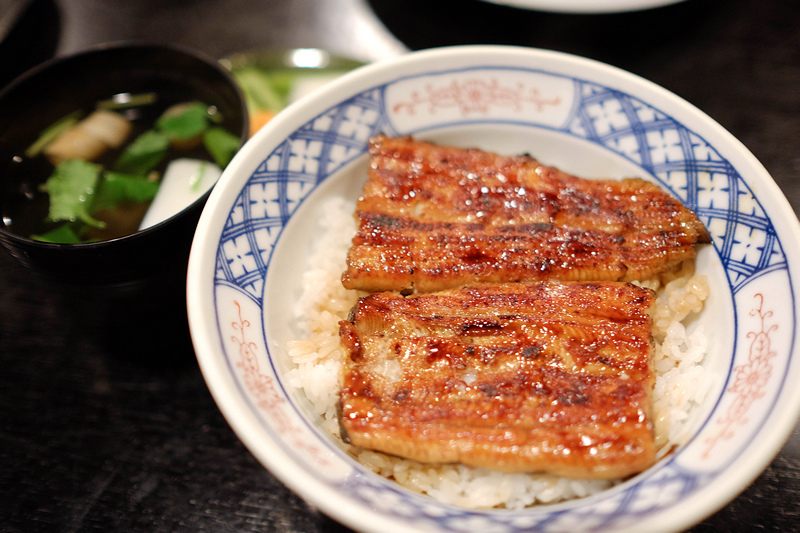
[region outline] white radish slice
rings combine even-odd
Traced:
[[[158,191],[140,224],[139,231],[159,223],[176,214],[193,203],[214,185],[223,171],[212,162],[182,158],[173,161],[168,165]]]

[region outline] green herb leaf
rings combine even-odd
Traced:
[[[233,71],[233,75],[245,94],[249,109],[263,109],[278,112],[288,105],[289,96],[293,87],[295,75],[291,73],[279,72],[267,72],[255,67],[241,67]]]
[[[167,110],[156,122],[156,129],[175,138],[183,140],[190,139],[202,134],[208,127],[209,116],[208,109],[208,105],[201,102],[189,102],[185,104],[179,104]]]
[[[59,226],[52,230],[40,235],[31,235],[31,239],[48,243],[73,244],[83,242],[74,229],[75,224],[68,223]]]
[[[75,111],[57,121],[49,126],[41,133],[39,137],[25,152],[25,156],[31,158],[37,156],[46,147],[64,132],[71,128],[79,122],[84,114],[80,111]]]
[[[135,94],[125,93],[120,93],[111,98],[97,102],[96,109],[114,110],[118,110],[150,105],[158,101],[158,93],[150,92],[148,93],[139,93]]]
[[[126,148],[114,166],[114,170],[120,173],[140,176],[144,176],[151,170],[160,163],[167,153],[169,145],[169,135],[165,133],[153,130],[148,130],[143,133],[130,144]]]
[[[134,176],[113,172],[104,172],[100,179],[92,208],[92,212],[103,209],[111,210],[121,203],[140,203],[152,200],[155,196],[160,186],[159,182],[146,179],[140,176]]]
[[[80,220],[89,225],[100,228],[104,228],[104,223],[91,217],[89,213],[89,207],[92,203],[101,169],[99,165],[94,164],[80,160],[68,160],[59,164],[46,182],[46,189],[49,195],[50,204],[48,219],[55,221],[63,220],[70,221]]]
[[[218,127],[214,127],[209,129],[203,136],[203,141],[206,148],[220,168],[224,169],[239,149],[240,145],[240,139],[222,128]]]

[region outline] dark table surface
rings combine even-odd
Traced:
[[[179,287],[173,300],[153,305],[141,302],[113,302],[39,278],[2,252],[0,262],[0,531],[349,531],[313,509],[269,474],[240,443],[214,404],[194,358]],[[740,139],[766,167],[784,191],[796,213],[800,208],[800,2],[789,0],[707,2],[693,0],[649,11],[599,15],[566,15],[524,10],[471,0],[171,0],[1,0],[0,12],[0,87],[24,69],[50,56],[73,52],[97,43],[130,39],[185,43],[218,58],[245,49],[285,46],[321,46],[368,62],[432,46],[473,43],[515,44],[565,51],[597,59],[648,78],[698,106]],[[795,429],[788,442],[764,473],[735,500],[691,531],[800,531],[800,429]]]

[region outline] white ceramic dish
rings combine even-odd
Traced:
[[[685,0],[485,0],[493,3],[528,9],[563,13],[584,14],[599,14],[646,10],[678,3]]]
[[[419,52],[358,69],[286,109],[248,142],[225,171],[209,201],[197,229],[188,271],[189,320],[198,360],[212,394],[237,435],[269,470],[297,493],[334,518],[355,529],[367,531],[669,531],[687,528],[725,505],[759,475],[782,446],[797,421],[800,404],[800,355],[796,351],[798,248],[790,243],[800,242],[800,224],[777,186],[751,153],[715,122],[685,101],[641,78],[593,61],[559,53],[510,47],[457,47]],[[640,176],[658,181],[698,213],[714,238],[699,254],[698,268],[710,275],[713,293],[700,320],[711,334],[713,349],[704,363],[719,379],[702,407],[702,418],[690,442],[646,472],[613,489],[585,499],[522,511],[466,511],[407,491],[363,469],[335,447],[310,413],[307,402],[282,380],[289,365],[284,344],[298,334],[290,314],[314,236],[317,208],[324,198],[340,193],[354,202],[365,176],[367,139],[378,131],[393,135],[412,134],[420,138],[511,153],[530,152],[544,162],[585,177]]]

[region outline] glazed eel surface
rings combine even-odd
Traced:
[[[508,472],[546,472],[575,478],[620,478],[650,467],[655,458],[654,437],[650,409],[654,377],[650,363],[653,346],[649,310],[655,296],[651,290],[624,282],[546,282],[489,284],[406,297],[398,293],[375,293],[360,299],[347,320],[340,322],[340,335],[347,354],[340,398],[342,435],[350,444],[428,463],[459,463]]]
[[[381,136],[371,139],[369,178],[356,207],[358,230],[348,254],[342,281],[346,288],[374,291],[430,292],[485,282],[521,282],[547,279],[621,281],[641,280],[667,270],[696,255],[695,244],[710,242],[709,235],[697,216],[660,187],[641,179],[605,180],[582,179],[541,164],[530,156],[504,156],[480,150],[440,146],[406,137],[392,138]]]

